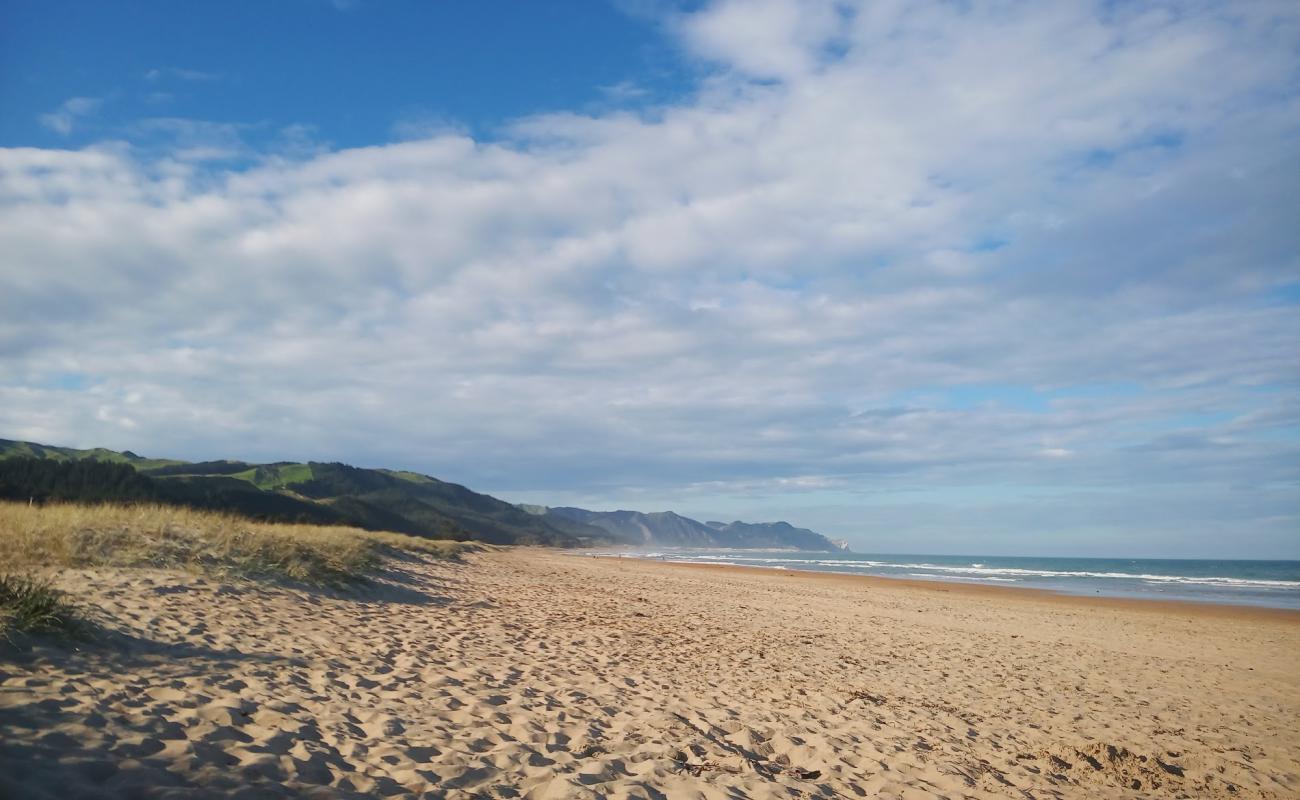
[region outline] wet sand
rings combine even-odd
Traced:
[[[473,555],[463,564],[413,560],[396,565],[379,586],[352,595],[216,580],[175,573],[108,569],[62,575],[63,585],[97,610],[106,634],[76,650],[54,645],[0,656],[0,797],[358,797],[362,796],[694,798],[779,797],[1297,797],[1300,788],[1300,613],[1259,609],[1068,597],[1030,591],[742,568],[579,557],[551,551],[519,549]]]

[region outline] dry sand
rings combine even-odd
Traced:
[[[143,571],[65,572],[62,584],[96,608],[111,635],[78,651],[49,646],[0,656],[0,795],[18,798],[239,796],[624,797],[670,798],[861,797],[1300,797],[1300,614],[1073,600],[1022,593],[581,557],[531,549],[473,555],[465,564],[413,560],[396,566],[383,586],[352,596]]]

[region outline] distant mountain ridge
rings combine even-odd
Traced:
[[[626,510],[599,512],[579,508],[530,506],[525,509],[548,520],[569,520],[604,529],[624,542],[645,546],[752,549],[764,548],[832,552],[849,550],[846,542],[835,542],[812,530],[795,527],[786,522],[752,523],[737,521],[728,523],[713,521],[703,523],[670,511],[649,513]]]
[[[695,547],[778,548],[835,551],[836,545],[819,534],[784,523],[703,523],[669,512],[593,512],[582,509],[516,505],[430,476],[399,470],[358,468],[339,463],[309,462],[252,463],[229,460],[199,462],[146,458],[131,452],[97,448],[83,450],[0,438],[0,498],[83,501],[157,502],[226,511],[261,519],[350,525],[373,530],[389,530],[437,539],[473,539],[493,543],[578,547],[617,544]]]

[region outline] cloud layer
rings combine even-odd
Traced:
[[[213,158],[250,155],[239,124],[157,120],[139,129],[180,131],[169,149],[128,138],[76,150],[0,150],[0,435],[192,457],[319,458],[415,467],[513,497],[608,504],[657,502],[738,515],[761,508],[858,539],[955,548],[953,532],[1009,550],[1086,549],[1088,540],[1151,530],[1192,551],[1229,528],[1258,553],[1300,555],[1296,283],[1300,283],[1297,10],[1292,3],[1051,4],[792,3],[724,2],[660,21],[706,69],[701,84],[679,103],[595,114],[561,113],[518,120],[496,138],[475,140],[449,126],[425,138],[340,151],[306,147],[258,152],[235,168]],[[1223,500],[1198,529],[1178,511],[1152,515],[1151,499],[1173,508],[1192,498]],[[977,507],[986,522],[944,523]]]

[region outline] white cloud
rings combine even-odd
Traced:
[[[174,120],[145,122],[167,145],[107,144],[79,151],[0,150],[0,245],[6,253],[0,311],[0,429],[14,436],[194,457],[326,458],[411,466],[505,492],[578,490],[587,497],[777,495],[1016,482],[1054,488],[1185,485],[1189,493],[1252,482],[1271,488],[1297,478],[1295,441],[1263,432],[1296,414],[1298,315],[1268,293],[1300,278],[1293,226],[1297,86],[1276,79],[1295,72],[1292,6],[1167,6],[879,4],[714,5],[674,21],[686,47],[715,66],[697,95],[672,107],[526,118],[492,142],[439,126],[409,141],[323,153],[309,146],[272,156],[249,147],[241,129]],[[962,387],[996,383],[1057,392],[1046,408],[959,403]],[[53,372],[94,375],[93,391],[46,386]],[[197,164],[212,155],[258,160],[252,167]]]
[[[39,120],[42,125],[59,134],[65,136],[70,135],[80,120],[98,111],[103,102],[102,98],[84,97],[74,97],[68,99],[62,104],[55,111],[40,115]]]
[[[832,56],[826,49],[837,44],[844,44],[845,21],[852,11],[851,4],[822,0],[724,0],[701,12],[685,15],[680,19],[680,28],[687,45],[703,56],[718,61],[725,69],[735,69],[753,77],[794,79],[805,76]]]
[[[174,67],[152,68],[144,74],[145,79],[151,82],[156,82],[166,80],[176,80],[194,82],[207,82],[220,80],[222,76],[218,73],[198,70]]]

